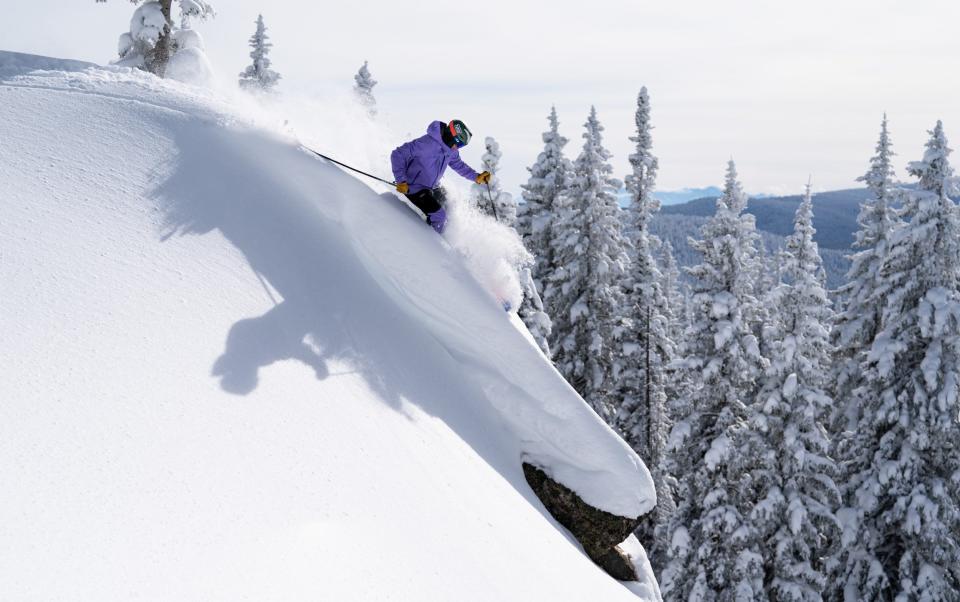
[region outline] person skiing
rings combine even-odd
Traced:
[[[393,150],[391,154],[391,163],[397,191],[403,194],[426,215],[428,224],[439,234],[443,232],[446,222],[445,193],[438,184],[449,164],[458,174],[479,184],[489,182],[491,175],[488,171],[478,173],[460,159],[459,149],[469,144],[472,134],[463,122],[455,119],[446,124],[440,121],[434,121],[427,127],[427,134],[405,143]]]

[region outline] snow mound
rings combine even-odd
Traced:
[[[178,50],[170,59],[166,68],[165,77],[181,82],[197,86],[211,86],[215,80],[213,70],[202,48],[190,47]]]
[[[655,505],[651,478],[640,460],[583,402],[528,340],[517,317],[503,312],[464,256],[431,231],[396,195],[377,193],[361,182],[301,150],[289,137],[267,131],[215,93],[116,67],[72,73],[43,71],[0,83],[6,119],[0,123],[0,190],[5,215],[0,231],[0,330],[5,333],[0,359],[10,377],[0,382],[0,482],[17,484],[0,497],[0,571],[11,599],[342,600],[603,600],[656,599],[652,574],[632,592],[603,574],[549,515],[525,483],[520,462],[532,462],[601,510],[636,517]]]

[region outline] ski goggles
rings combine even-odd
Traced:
[[[452,120],[448,125],[450,133],[453,138],[455,144],[459,147],[463,147],[468,144],[472,136],[470,131],[463,122],[456,120]]]

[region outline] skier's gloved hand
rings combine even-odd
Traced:
[[[475,182],[478,184],[489,184],[491,176],[491,172],[485,171],[477,175]]]
[[[400,182],[396,184],[396,190],[401,193],[403,194],[407,194],[409,190],[409,186],[407,182]]]

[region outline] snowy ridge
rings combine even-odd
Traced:
[[[7,78],[28,73],[37,70],[80,71],[96,66],[91,63],[80,61],[48,57],[0,50],[0,79]]]
[[[524,481],[519,462],[531,460],[600,509],[627,516],[643,514],[655,505],[650,476],[640,460],[577,396],[466,267],[468,261],[432,232],[392,194],[378,194],[363,183],[301,151],[292,141],[257,128],[256,120],[212,94],[122,69],[91,69],[80,73],[40,72],[0,83],[5,118],[0,125],[0,192],[8,212],[0,236],[1,327],[6,336],[0,359],[17,378],[0,382],[0,481],[19,484],[0,503],[0,539],[16,542],[0,551],[0,574],[14,575],[13,598],[125,599],[135,596],[170,599],[373,599],[546,600],[658,598],[653,576],[629,591],[596,568],[546,512]]]

